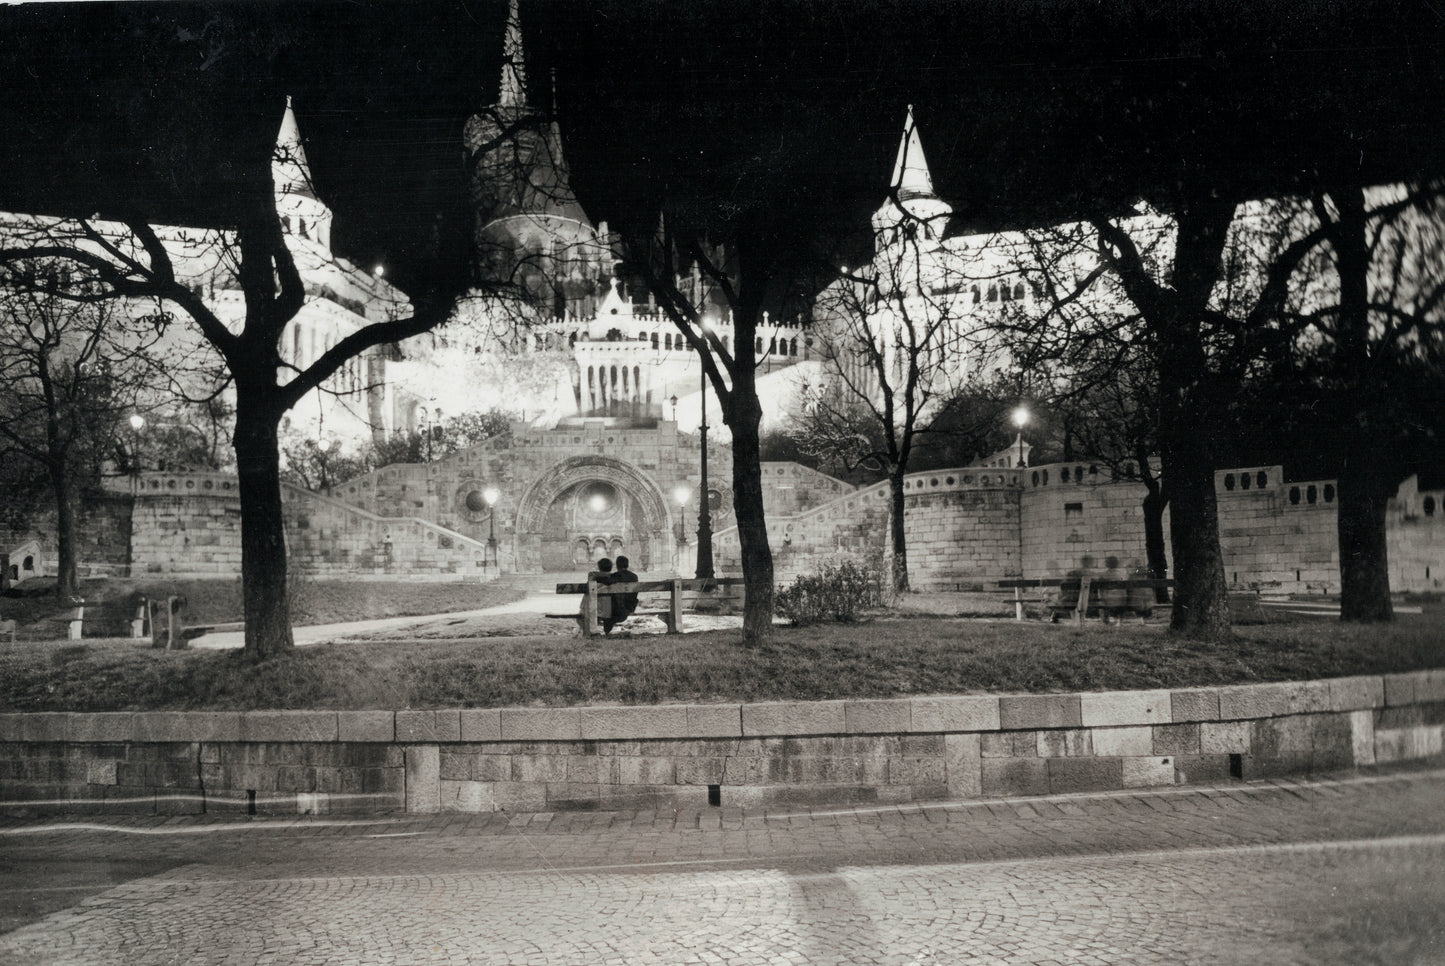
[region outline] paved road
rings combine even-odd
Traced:
[[[757,813],[728,809],[681,812],[402,817],[355,821],[299,820],[133,819],[104,824],[0,822],[0,903],[5,915],[0,963],[248,963],[885,964],[933,966],[961,963],[1445,963],[1445,769],[1434,768],[1317,782],[1287,782],[925,806]]]

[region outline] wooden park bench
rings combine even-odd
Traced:
[[[71,598],[73,604],[52,617],[46,618],[41,622],[58,623],[66,626],[66,635],[68,640],[80,640],[83,634],[86,606],[85,602],[76,598]]]
[[[72,603],[58,614],[44,619],[41,622],[65,625],[67,640],[81,640],[85,635],[143,638],[148,619],[146,598],[135,595],[121,599],[90,601],[71,597]],[[1,627],[0,634],[6,633]]]
[[[578,612],[565,614],[546,614],[547,618],[576,620],[585,638],[601,635],[599,611],[611,611],[609,599],[630,594],[668,594],[666,608],[644,609],[640,607],[618,623],[634,617],[651,616],[660,618],[666,626],[668,635],[680,633],[682,613],[720,613],[741,606],[744,579],[739,577],[693,579],[677,578],[621,584],[602,584],[593,577],[584,583],[560,583],[555,586],[557,595],[585,595]]]
[[[162,598],[153,598],[148,603],[150,620],[152,647],[159,649],[185,649],[190,641],[215,631],[244,631],[244,622],[193,624],[188,621],[186,597],[173,595]]]
[[[1075,624],[1081,624],[1085,617],[1100,613],[1117,616],[1131,611],[1147,619],[1156,606],[1171,606],[1158,601],[1157,589],[1172,589],[1175,581],[1144,578],[1112,579],[1101,577],[1075,577],[1037,580],[1016,579],[999,581],[1000,588],[1013,588],[1017,619],[1024,620],[1022,590],[1026,588],[1059,587],[1059,600],[1049,605],[1054,619],[1067,614]],[[1229,591],[1228,602],[1232,621],[1239,623],[1263,622],[1264,618],[1257,590]]]
[[[1144,578],[1115,579],[1085,576],[1081,577],[1046,579],[1015,579],[998,581],[998,587],[1014,589],[1016,619],[1024,620],[1022,591],[1026,588],[1059,587],[1059,599],[1050,605],[1052,619],[1067,615],[1077,624],[1082,624],[1086,615],[1096,613],[1117,616],[1131,611],[1146,619],[1157,605],[1157,589],[1173,587],[1173,581]]]

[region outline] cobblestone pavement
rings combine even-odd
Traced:
[[[0,821],[0,919],[0,963],[246,963],[885,964],[935,966],[958,963],[1445,963],[1445,768],[1430,767],[1312,782],[1241,783],[1214,787],[895,807],[753,812],[736,810],[274,820],[193,817],[44,822]]]

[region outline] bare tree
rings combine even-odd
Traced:
[[[1307,199],[1289,198],[1242,202],[1227,199],[1215,187],[1185,177],[1176,186],[1163,215],[1116,217],[1099,214],[1077,224],[1033,234],[1035,266],[1050,293],[1043,311],[1009,321],[1013,333],[1026,333],[1035,357],[1068,365],[1086,358],[1091,369],[1085,385],[1121,377],[1142,359],[1150,366],[1150,377],[1134,381],[1142,414],[1157,400],[1157,437],[1162,481],[1169,498],[1176,595],[1172,626],[1177,632],[1206,637],[1228,633],[1229,621],[1213,476],[1233,425],[1229,413],[1249,382],[1295,352],[1320,315],[1319,267],[1322,247],[1335,229],[1315,216]],[[1397,200],[1376,212],[1385,218],[1405,207]]]
[[[863,464],[884,473],[890,483],[892,576],[895,590],[908,591],[904,480],[919,437],[932,431],[940,417],[961,406],[964,386],[975,387],[988,380],[993,359],[992,343],[971,309],[966,271],[955,264],[946,272],[935,256],[940,247],[925,223],[914,218],[894,242],[882,246],[868,269],[847,273],[822,293],[815,308],[816,338],[822,343],[829,378],[809,393],[799,439],[811,455],[839,460],[850,469]]]
[[[229,224],[215,231],[171,233],[156,229],[140,211],[128,210],[104,223],[91,218],[30,218],[8,231],[0,250],[0,265],[38,258],[68,262],[91,283],[91,290],[62,297],[93,302],[108,298],[160,301],[187,320],[220,357],[235,388],[236,412],[233,440],[239,477],[246,653],[259,660],[293,647],[286,584],[287,567],[280,487],[278,428],[284,414],[349,361],[369,349],[424,333],[446,322],[469,282],[463,226],[447,226],[432,271],[412,288],[410,310],[399,304],[389,318],[363,325],[336,342],[303,369],[283,359],[281,335],[306,302],[305,283],[289,248],[278,211],[272,177],[272,149],[239,152],[234,164],[246,175],[230,204]],[[222,286],[239,291],[245,309],[240,320],[226,320],[178,266],[177,243],[202,248]],[[282,118],[282,98],[273,101],[274,118]],[[510,137],[510,127],[496,137]]]
[[[1294,347],[1295,376],[1309,386],[1336,433],[1338,501],[1337,527],[1341,575],[1341,620],[1373,623],[1392,620],[1386,533],[1386,505],[1407,471],[1405,460],[1432,399],[1439,400],[1445,349],[1445,203],[1441,183],[1368,189],[1345,182],[1329,186],[1310,197],[1311,237],[1319,239],[1309,285],[1301,281],[1283,313],[1307,325]]]
[[[767,535],[762,489],[760,435],[762,408],[757,392],[756,372],[762,360],[755,340],[764,317],[764,295],[778,279],[774,270],[788,261],[776,253],[787,241],[769,225],[744,226],[735,245],[736,263],[724,265],[719,249],[708,245],[700,232],[678,232],[666,223],[657,230],[624,235],[630,266],[641,274],[660,307],[699,356],[707,381],[721,403],[723,418],[732,435],[734,503],[745,583],[744,643],[758,647],[771,637],[773,609],[773,561]],[[733,325],[731,342],[703,323],[709,299],[718,298],[731,309]],[[704,280],[708,297],[699,301],[678,282],[684,275],[680,260],[697,266]]]
[[[61,291],[76,284],[66,277],[71,267],[59,259],[34,259],[5,263],[0,285],[0,439],[6,448],[42,466],[54,498],[58,558],[57,593],[65,597],[77,593],[76,500],[86,456],[94,464],[108,443],[112,428],[137,405],[151,368],[145,357],[159,337],[162,316],[129,320],[111,302],[67,298]]]

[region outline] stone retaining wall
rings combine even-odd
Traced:
[[[897,802],[1060,793],[1302,775],[1439,755],[1445,726],[1445,669],[1406,674],[1178,690],[715,705],[428,711],[0,714],[0,813],[60,811],[231,812],[519,811]]]

